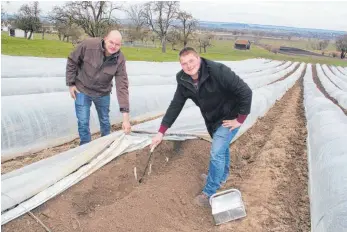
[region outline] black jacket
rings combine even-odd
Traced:
[[[177,88],[173,99],[170,104],[162,121],[162,125],[170,128],[177,118],[181,111],[187,99],[190,99],[199,107],[210,135],[212,137],[217,128],[221,125],[223,120],[231,120],[237,118],[238,114],[248,115],[251,109],[252,95],[252,91],[247,84],[228,67],[226,65],[201,58],[201,66],[200,71],[198,89],[195,88],[191,77],[183,72],[183,70],[177,73],[176,77],[177,81]]]

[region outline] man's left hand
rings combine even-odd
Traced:
[[[226,127],[230,128],[230,132],[231,131],[241,126],[241,122],[240,124],[236,119],[232,120],[223,120],[223,124],[221,125],[224,127]]]

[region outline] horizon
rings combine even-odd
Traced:
[[[180,1],[180,10],[190,13],[199,21],[212,22],[235,23],[257,25],[283,27],[306,29],[314,29],[330,31],[347,32],[347,21],[343,20],[345,15],[345,10],[347,7],[347,2],[335,1],[328,2],[326,1],[298,1],[294,0],[289,2],[280,0],[276,1],[251,1],[247,0],[240,2],[236,0],[229,0],[228,2],[224,1]],[[10,14],[15,14],[22,4],[30,3],[27,1],[11,1],[1,3],[2,7]],[[43,15],[48,15],[54,6],[62,6],[66,2],[60,1],[40,1],[39,3]],[[131,5],[144,3],[146,1],[120,2],[125,9]],[[114,12],[119,19],[126,19],[128,15],[123,11]]]

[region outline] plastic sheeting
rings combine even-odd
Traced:
[[[347,164],[347,148],[346,144],[347,138],[347,117],[343,113],[339,107],[325,97],[317,88],[313,81],[311,69],[307,69],[307,72],[304,78],[304,104],[306,113],[308,136],[307,140],[309,169],[309,191],[311,214],[311,231],[318,232],[336,232],[347,231],[347,174],[346,170]]]
[[[345,80],[343,81],[347,82],[347,75],[345,75],[338,70],[336,66],[331,66],[329,67],[333,70],[331,71],[342,80]]]
[[[68,88],[65,82],[65,78],[61,77],[43,78],[34,77],[32,78],[2,78],[1,93],[2,96],[20,95],[33,94],[43,93],[60,92],[68,92]],[[155,75],[141,75],[139,76],[129,76],[129,86],[136,86],[159,85],[174,85],[177,83],[174,75],[170,77],[166,77]],[[114,93],[115,91],[115,84],[113,81],[114,87]]]
[[[338,66],[337,69],[345,75],[347,75],[347,68],[345,68]]]
[[[2,161],[4,161],[29,152],[34,152],[49,147],[59,145],[72,140],[78,137],[77,123],[77,119],[75,115],[74,100],[70,97],[68,93],[48,93],[44,94],[38,94],[10,96],[2,97],[1,134],[1,142],[2,150],[1,155]],[[146,86],[146,88],[139,86],[130,87],[130,91],[131,115],[132,119],[150,117],[156,116],[162,112],[172,99],[171,95],[175,92],[176,86],[171,85],[167,86],[161,86]],[[120,113],[116,94],[111,94],[110,119],[112,124],[118,123],[122,121],[122,115]],[[99,131],[99,120],[94,106],[91,107],[90,128],[92,133]]]
[[[336,87],[325,75],[322,70],[321,66],[318,64],[316,64],[317,74],[324,88],[329,95],[338,101],[339,105],[345,109],[347,109],[347,92],[341,90]]]
[[[264,69],[258,72],[249,73],[242,76],[245,80],[246,79],[254,77],[265,76],[273,74],[286,69],[290,66],[291,66],[292,62],[290,61],[288,61],[283,64],[279,65],[278,65],[274,67],[266,69]]]
[[[1,60],[1,78],[12,78],[35,77],[49,78],[54,77],[65,77],[66,64],[67,58],[52,58],[30,57],[23,57],[2,55]],[[134,61],[127,61],[127,71],[129,76],[148,75],[156,75],[172,77],[178,72],[181,68],[179,62],[156,62]],[[259,66],[266,64],[270,61],[266,59],[246,59],[248,60],[236,61],[224,61],[225,64],[236,69],[236,71],[247,70],[251,68],[255,70],[259,70]]]
[[[285,69],[277,72],[275,73],[257,77],[249,78],[244,80],[252,89],[259,88],[278,80],[283,77],[287,75],[291,72],[294,71],[299,62],[296,62],[294,63]],[[304,65],[302,64],[299,68],[298,70],[302,72],[304,69]]]
[[[116,132],[107,136],[100,138],[82,146],[73,149],[6,174],[2,176],[2,212],[1,219],[4,224],[25,213],[55,196],[86,177],[119,155],[132,151],[146,147],[151,143],[151,136],[146,134],[133,133],[126,136],[121,132]],[[273,106],[276,101],[282,97],[289,88],[293,86],[295,82],[302,74],[297,72],[284,80],[254,91],[254,100],[251,113],[244,123],[234,141],[255,123],[258,117],[264,116],[267,111]],[[200,136],[207,133],[205,126],[201,127],[203,123],[200,113],[197,112],[198,108],[194,106],[191,106],[183,109],[179,117],[164,139],[173,140],[179,140],[192,139],[197,138],[193,135]],[[161,119],[158,119],[135,126],[135,130],[143,131],[145,129],[153,133],[157,131]]]
[[[324,65],[321,66],[323,70],[327,77],[329,77],[330,80],[337,86],[342,90],[346,92],[347,92],[347,82],[337,76],[331,72],[331,70],[327,67],[328,66],[324,64]]]

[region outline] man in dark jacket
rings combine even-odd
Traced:
[[[120,51],[122,36],[118,31],[112,29],[105,38],[89,38],[83,41],[68,57],[66,71],[66,85],[69,86],[70,95],[75,101],[75,105],[76,115],[78,119],[78,128],[80,139],[80,146],[91,141],[91,136],[89,127],[90,109],[92,102],[94,103],[98,114],[100,125],[101,137],[110,134],[110,122],[109,118],[110,98],[110,94],[112,90],[112,81],[114,76],[115,78],[117,96],[120,109],[123,115],[123,122],[122,126],[125,133],[130,133],[131,128],[129,120],[129,105],[128,78],[126,70],[125,59],[124,54]]]
[[[208,174],[201,175],[205,182],[205,186],[201,194],[195,198],[195,203],[201,206],[209,206],[209,198],[227,181],[229,174],[230,161],[229,146],[231,141],[237,133],[240,127],[250,112],[252,99],[252,91],[245,82],[225,65],[199,57],[198,53],[192,48],[186,47],[179,53],[182,70],[176,74],[177,84],[177,89],[162,121],[158,134],[153,138],[151,147],[156,146],[161,142],[166,131],[174,123],[181,111],[187,99],[191,99],[199,108],[204,119],[208,132],[213,139],[210,154],[210,160]]]

